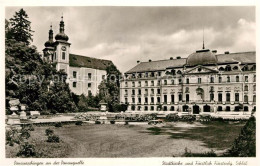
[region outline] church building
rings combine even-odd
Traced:
[[[68,80],[70,88],[75,94],[79,95],[83,94],[87,95],[91,94],[96,95],[98,92],[98,87],[102,80],[106,79],[106,68],[111,65],[113,65],[112,61],[108,60],[99,59],[70,53],[70,49],[71,43],[68,42],[69,38],[65,33],[65,28],[64,30],[65,25],[62,17],[60,22],[60,26],[59,33],[55,37],[55,42],[53,39],[53,31],[51,25],[49,32],[49,40],[44,43],[45,47],[43,50],[43,59],[52,63],[56,63],[56,70],[62,70],[68,74]]]

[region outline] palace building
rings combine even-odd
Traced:
[[[246,52],[217,54],[216,50],[205,49],[203,44],[203,49],[195,51],[186,58],[177,57],[164,60],[141,62],[137,61],[137,65],[125,73],[120,86],[120,102],[128,104],[127,112],[155,112],[170,113],[174,111],[193,114],[210,113],[227,113],[242,112],[246,114],[256,109],[256,52]]]
[[[64,30],[65,25],[62,16],[62,20],[60,22],[60,26],[59,33],[55,37],[55,42],[53,39],[53,34],[52,25],[49,31],[49,40],[44,43],[45,47],[43,50],[43,59],[48,61],[52,63],[56,63],[56,69],[65,71],[68,75],[68,81],[70,88],[74,93],[78,95],[83,94],[87,95],[91,93],[91,94],[96,95],[98,92],[98,86],[102,80],[106,78],[106,68],[111,65],[113,65],[112,61],[94,58],[81,55],[77,55],[70,53],[70,47],[71,43],[68,42],[69,38],[65,33],[65,28]]]

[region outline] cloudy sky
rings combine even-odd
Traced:
[[[69,41],[71,44],[71,53],[93,57],[112,60],[119,69],[124,72],[135,66],[137,60],[143,61],[167,59],[179,56],[186,57],[194,51],[202,48],[203,30],[204,27],[205,43],[206,48],[218,50],[218,54],[227,51],[233,52],[250,51],[255,51],[256,42],[255,35],[256,31],[255,12],[255,7],[24,7],[28,15],[31,22],[32,29],[34,30],[33,44],[35,44],[40,52],[44,47],[44,43],[48,38],[48,32],[50,24],[52,23],[55,35],[59,30],[59,21],[63,12],[65,27],[65,32],[69,37]],[[6,10],[6,19],[11,18],[20,7],[8,7]]]

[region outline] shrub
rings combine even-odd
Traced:
[[[46,137],[47,136],[49,136],[54,134],[54,131],[51,129],[49,128],[45,130]]]
[[[82,121],[78,121],[74,124],[77,125],[81,126],[83,123]]]
[[[256,155],[256,121],[255,117],[251,116],[245,125],[241,130],[241,132],[237,138],[235,140],[231,148],[231,149],[228,150],[227,154],[225,154],[225,156],[236,157],[255,157]]]
[[[34,128],[32,124],[31,124],[26,127],[29,131],[34,131]]]
[[[22,138],[19,133],[16,129],[10,129],[12,130],[7,130],[6,133],[6,144],[12,146],[14,145],[14,143],[20,144],[22,142]]]
[[[30,137],[30,133],[29,133],[28,129],[23,128],[21,131],[21,137],[27,139]]]
[[[56,122],[55,125],[55,127],[62,127],[62,123],[60,122]]]
[[[27,142],[23,143],[25,144],[20,145],[20,149],[18,153],[17,152],[17,156],[22,157],[32,157],[36,156],[35,145],[31,144],[30,144]]]
[[[55,143],[53,142],[58,143],[60,142],[59,136],[55,135],[49,135],[47,141],[48,142]]]

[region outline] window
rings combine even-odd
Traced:
[[[185,93],[189,93],[189,87],[186,87],[185,89]]]
[[[201,78],[198,78],[198,84],[201,84]]]
[[[145,89],[145,95],[148,95],[148,89]]]
[[[222,106],[218,106],[217,112],[218,111],[222,111]]]
[[[174,111],[174,106],[171,106],[170,109],[170,111]]]
[[[92,76],[92,74],[90,73],[88,73],[88,80],[91,80]]]
[[[211,76],[210,81],[210,83],[214,83],[214,78],[215,77]]]
[[[245,82],[248,82],[248,76],[245,76]]]
[[[154,94],[154,89],[151,89],[151,94]]]
[[[253,82],[256,82],[256,75],[254,75]]]
[[[219,77],[219,83],[223,82],[222,81],[222,77]]]
[[[227,82],[230,82],[230,76],[227,76]]]
[[[226,106],[226,111],[230,111],[230,106]]]
[[[186,84],[189,84],[189,78],[186,79]]]
[[[157,83],[158,87],[160,84],[160,80],[158,80]]]
[[[138,102],[140,105],[141,101],[141,98],[138,98]]]
[[[125,90],[125,95],[129,94],[128,93],[128,90]]]
[[[135,98],[132,98],[132,103],[135,103]]]
[[[239,100],[239,93],[235,93],[235,101],[238,102]]]
[[[54,60],[58,59],[57,58],[56,52],[54,52]]]
[[[132,111],[136,110],[135,109],[135,105],[132,105],[131,108]]]
[[[219,71],[224,71],[225,70],[222,66],[221,68],[220,66]]]
[[[160,89],[157,89],[157,94],[160,94]]]
[[[135,90],[132,90],[132,95],[135,95]]]
[[[139,87],[141,87],[141,81],[139,81],[138,84]]]
[[[154,111],[154,106],[151,106],[151,111]]]
[[[146,96],[145,98],[145,102],[147,105],[148,101],[148,98]]]
[[[174,103],[174,95],[171,95],[171,102]]]
[[[212,85],[210,88],[210,92],[214,92],[214,87]]]
[[[132,82],[132,87],[135,87],[135,82]]]
[[[163,109],[163,111],[167,111],[167,106],[164,106]]]
[[[151,72],[151,77],[154,77],[155,73],[154,75],[154,72]]]
[[[154,103],[154,97],[151,97],[151,103]]]
[[[161,72],[158,72],[158,76],[161,76]]]
[[[246,111],[248,111],[248,106],[244,106],[244,111],[248,112]]]
[[[248,85],[245,85],[244,87],[244,91],[248,91]]]
[[[256,95],[253,95],[253,102],[256,102]]]
[[[128,82],[125,82],[125,87],[128,87]]]
[[[145,77],[148,77],[148,72],[146,72],[145,75]]]
[[[229,65],[227,65],[225,69],[227,71],[231,71],[231,66]]]
[[[164,80],[164,85],[167,85],[167,80]]]
[[[214,94],[212,92],[210,95],[210,101],[214,101]]]
[[[239,82],[239,76],[236,76],[236,82]]]
[[[229,102],[230,102],[230,93],[226,93],[226,101]]]
[[[154,81],[151,81],[151,86],[154,86]]]
[[[183,73],[179,70],[178,69],[177,74],[181,74]]]
[[[138,95],[141,95],[141,89],[138,89]]]
[[[189,94],[186,94],[186,102],[189,102]]]
[[[253,91],[256,91],[256,85],[253,85]]]
[[[91,88],[91,83],[88,83],[88,88]]]
[[[148,81],[145,81],[145,86],[148,86]]]
[[[77,72],[75,71],[73,71],[73,78],[76,78],[77,76]]]
[[[182,79],[179,79],[179,84],[183,83],[182,82]]]
[[[73,82],[73,87],[76,87],[77,86],[77,82]]]
[[[142,110],[141,109],[141,106],[138,106],[138,111]]]
[[[174,85],[174,80],[171,80],[171,84]]]
[[[160,97],[157,97],[157,102],[160,103]]]
[[[218,96],[218,101],[221,102],[222,102],[222,93],[219,93]]]
[[[179,94],[179,101],[182,101],[182,94]]]
[[[128,103],[128,98],[125,98],[125,103]]]
[[[167,95],[164,95],[164,103],[167,103]]]
[[[65,57],[65,52],[62,52],[62,60],[66,60],[65,59],[66,55]]]
[[[233,69],[234,70],[238,70],[238,66],[234,66]]]
[[[244,102],[247,103],[248,103],[248,96],[246,95],[244,95]]]

